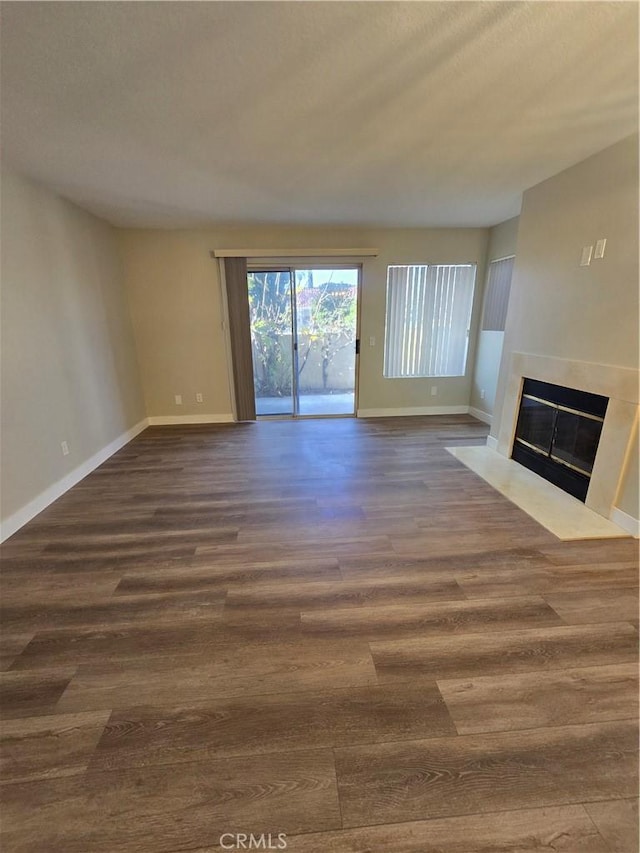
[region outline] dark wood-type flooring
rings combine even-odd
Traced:
[[[293,853],[509,853],[633,853],[637,852],[638,547],[632,538],[560,542],[447,453],[448,445],[483,443],[488,428],[468,416],[399,419],[280,421],[241,425],[150,428],[10,539],[2,548],[2,849],[8,853],[92,853],[237,850],[229,833],[259,836],[275,845],[283,832]]]

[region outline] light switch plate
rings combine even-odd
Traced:
[[[591,262],[592,254],[593,250],[593,246],[585,246],[582,250],[581,258],[580,262],[580,266],[589,266]]]
[[[603,258],[605,253],[606,243],[607,242],[606,238],[601,238],[596,242],[595,246],[594,255],[593,254],[594,259],[599,259]]]

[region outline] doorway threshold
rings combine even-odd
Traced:
[[[300,394],[299,401],[299,410],[295,417],[342,416],[355,416],[355,397],[354,392],[348,393],[318,394]],[[293,411],[283,411],[283,397],[256,397],[257,417],[275,418],[273,417],[288,418],[293,417]]]

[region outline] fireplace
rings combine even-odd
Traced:
[[[533,379],[524,379],[512,454],[512,458],[583,502],[585,502],[609,399],[595,394],[564,387]]]

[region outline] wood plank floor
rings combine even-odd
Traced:
[[[12,853],[166,853],[249,848],[249,836],[273,850],[284,833],[288,850],[300,853],[633,853],[637,852],[638,545],[631,539],[561,542],[448,454],[445,445],[484,443],[487,427],[467,416],[370,420],[347,419],[148,429],[2,546],[0,677],[3,719],[1,742],[2,849]]]

